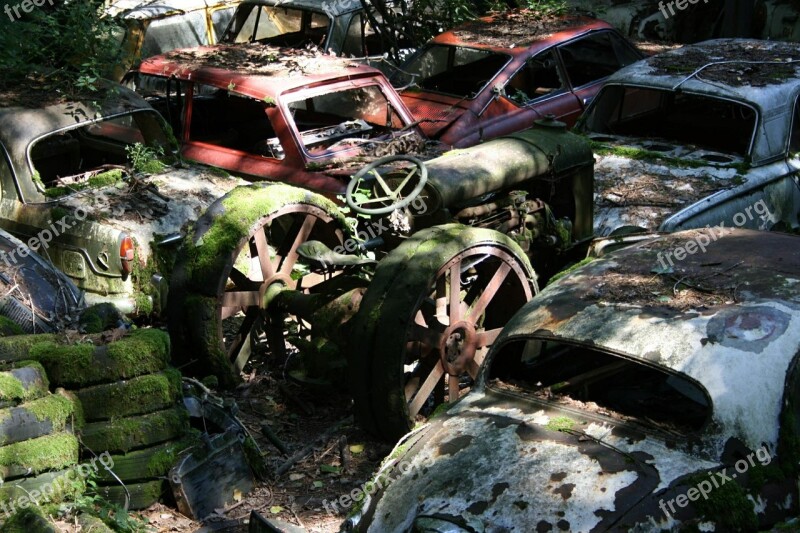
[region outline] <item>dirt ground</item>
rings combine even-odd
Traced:
[[[263,353],[254,362],[258,368],[245,377],[245,382],[235,390],[222,396],[234,400],[240,409],[239,418],[258,442],[270,472],[270,479],[257,482],[256,489],[225,509],[221,509],[205,523],[210,527],[223,527],[227,522],[247,518],[253,509],[269,518],[274,518],[303,527],[312,532],[336,532],[347,513],[343,508],[338,515],[330,504],[326,511],[325,500],[334,501],[367,482],[392,449],[392,445],[380,441],[360,430],[352,418],[352,401],[346,393],[329,390],[313,390],[284,377],[282,366]],[[180,514],[174,506],[165,501],[141,513],[156,532],[194,532],[204,525]],[[289,458],[311,445],[310,453],[280,476],[273,475]],[[262,425],[267,425],[286,447],[288,454],[284,454],[262,433]]]

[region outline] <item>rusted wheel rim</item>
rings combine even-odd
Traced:
[[[222,274],[226,279],[217,295],[218,334],[227,359],[240,371],[249,357],[250,336],[268,319],[265,306],[265,296],[269,287],[279,284],[289,289],[307,291],[327,277],[301,267],[297,250],[300,245],[310,240],[318,240],[333,248],[343,243],[342,231],[329,214],[316,206],[305,204],[290,204],[262,218],[246,240],[234,255],[237,259],[228,265]],[[271,349],[284,340],[279,332],[269,338]],[[282,323],[270,330],[282,332]]]
[[[499,334],[506,320],[520,307],[532,297],[531,286],[525,271],[513,255],[500,246],[483,245],[461,252],[438,270],[429,293],[422,296],[412,314],[414,318],[406,332],[405,365],[412,368],[404,387],[409,419],[413,422],[446,375],[448,402],[454,402],[460,395],[460,379],[466,375],[475,378],[487,351]]]

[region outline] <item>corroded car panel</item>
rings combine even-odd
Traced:
[[[377,487],[342,530],[377,531],[439,530],[460,531],[574,531],[749,530],[762,529],[797,513],[797,442],[794,434],[800,349],[800,251],[796,236],[731,229],[718,233],[708,229],[683,232],[644,242],[589,263],[545,289],[510,320],[490,352],[473,391],[427,426],[413,432],[375,480]],[[696,249],[670,273],[653,273],[665,251],[687,246]]]
[[[800,141],[800,110],[797,103],[800,85],[796,59],[799,49],[797,44],[737,39],[721,39],[692,45],[637,62],[610,77],[578,127],[592,139],[597,157],[596,212],[595,231],[604,236],[623,226],[666,231],[721,225],[754,228],[797,228],[800,224],[800,184],[798,180]],[[766,210],[757,217],[735,218],[761,204]]]

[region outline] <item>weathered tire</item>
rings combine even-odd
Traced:
[[[42,514],[41,509],[37,506],[32,506],[18,511],[14,513],[5,521],[0,529],[0,533],[59,533],[59,529],[46,517]]]
[[[30,361],[23,366],[4,372],[0,372],[0,408],[8,407],[25,401],[29,401],[46,396],[49,392],[49,384],[45,371],[40,364]]]
[[[28,345],[28,358],[39,361],[45,369],[52,385],[74,389],[97,384],[113,382],[163,370],[168,365],[170,348],[169,336],[166,332],[156,329],[149,328],[136,330],[116,341],[97,346],[90,342],[75,344],[66,344],[63,337],[42,336],[42,340]],[[101,335],[88,336],[89,341],[99,342]],[[20,352],[23,348],[16,346],[16,350]],[[2,352],[2,342],[0,342],[0,355]]]
[[[178,456],[193,444],[193,439],[181,439],[129,452],[125,454],[110,455],[113,462],[112,470],[115,476],[125,482],[133,482],[162,477],[166,475],[175,464]],[[96,477],[99,482],[108,483],[115,482],[115,478],[106,469],[101,469]]]
[[[181,395],[182,385],[180,371],[170,368],[160,373],[140,376],[129,380],[103,384],[81,389],[75,390],[74,393],[82,403],[85,420],[89,422],[113,419],[145,414],[165,409],[174,406]]]
[[[18,406],[0,410],[0,445],[6,445],[27,440],[62,431],[69,427],[79,427],[82,423],[82,415],[79,402],[67,393],[62,391]]]
[[[352,341],[348,350],[351,356],[349,371],[358,421],[367,430],[388,440],[396,440],[412,428],[418,412],[446,373],[450,374],[450,398],[458,397],[458,377],[466,372],[475,377],[480,360],[499,331],[513,314],[538,291],[533,270],[523,251],[509,237],[491,230],[449,224],[419,231],[380,262],[354,319]],[[471,350],[459,349],[451,359],[445,354],[451,345],[468,346]],[[411,376],[407,378],[404,367],[415,361],[419,362]],[[450,293],[458,295],[458,305],[451,305]],[[417,391],[423,391],[416,402],[407,397],[410,391],[416,401]],[[458,276],[446,281],[452,271]],[[467,273],[467,283],[461,283]]]
[[[181,406],[141,416],[123,418],[115,420],[91,423],[86,425],[80,432],[80,436],[83,446],[97,453],[107,452],[112,453],[118,452],[125,453],[134,449],[149,446],[179,438],[188,430],[189,424],[188,412]]]
[[[158,502],[163,492],[164,486],[163,480],[152,480],[147,482],[126,484],[127,490],[130,495],[130,499],[128,503],[128,509],[133,510],[142,510]],[[101,486],[97,486],[92,492],[109,502],[120,506],[124,506],[126,502],[126,491],[120,484],[115,485]]]
[[[10,363],[30,359],[29,352],[31,347],[38,343],[47,342],[57,342],[58,336],[54,334],[27,334],[0,338],[0,362],[5,363]]]
[[[0,447],[0,479],[7,481],[22,477],[38,474],[47,471],[63,469],[77,464],[79,459],[79,444],[77,439],[73,434],[66,432],[60,432]]]
[[[223,387],[233,387],[240,379],[240,369],[246,360],[249,334],[264,317],[264,310],[260,308],[264,291],[270,283],[281,282],[290,288],[297,287],[298,280],[291,275],[297,259],[296,247],[308,240],[318,240],[333,248],[342,242],[348,227],[336,205],[321,196],[302,189],[280,184],[261,184],[237,188],[214,203],[200,218],[180,249],[171,278],[168,305],[168,315],[174,358],[185,372],[195,375],[215,375]],[[241,309],[246,316],[226,344],[223,322]],[[235,266],[242,263],[245,255],[250,255],[250,266],[243,272]],[[274,261],[271,255],[271,247],[276,253]]]
[[[71,469],[68,469],[56,472],[49,472],[35,476],[7,482],[0,486],[0,502],[6,503],[13,502],[18,502],[21,497],[30,498],[32,491],[37,491],[43,497],[39,498],[43,500],[45,495],[49,501],[46,503],[58,503],[71,499],[83,493],[85,489],[84,479],[78,473]]]

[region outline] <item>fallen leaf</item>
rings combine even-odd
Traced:
[[[323,472],[337,474],[341,473],[340,472],[340,468],[335,466],[324,464],[320,466],[320,470]]]
[[[322,488],[324,485],[325,484],[321,481],[317,480],[313,482],[313,486],[316,488]]]
[[[238,502],[242,500],[243,496],[243,494],[239,489],[235,489],[233,493],[233,497],[234,501]]]
[[[283,511],[283,508],[280,506],[274,506],[270,507],[270,513],[273,514],[278,514]]]
[[[354,444],[349,446],[350,452],[353,454],[359,454],[363,452],[365,448],[363,444]]]
[[[289,475],[290,482],[291,481],[296,481],[301,479],[305,477],[305,475],[301,473],[293,473]]]

